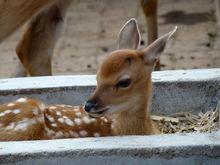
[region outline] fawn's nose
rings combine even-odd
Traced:
[[[85,105],[85,111],[89,113],[93,108],[95,108],[97,103],[95,102],[97,101],[89,100],[88,100]]]

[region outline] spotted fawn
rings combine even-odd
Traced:
[[[151,102],[152,85],[151,78],[151,73],[160,55],[163,51],[168,40],[176,30],[176,28],[158,39],[145,49],[139,49],[140,40],[140,36],[136,20],[132,18],[124,25],[120,31],[118,39],[118,50],[111,52],[106,58],[97,72],[97,87],[94,92],[86,103],[84,107],[67,105],[45,105],[41,102],[35,99],[21,98],[13,102],[0,105],[0,141],[19,140],[33,140],[50,139],[67,138],[90,137],[125,135],[146,135],[160,133],[151,118],[149,110]]]

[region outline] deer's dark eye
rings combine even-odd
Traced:
[[[131,79],[122,79],[124,80],[120,80],[116,85],[116,88],[127,88],[131,83]]]

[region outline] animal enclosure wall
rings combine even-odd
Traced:
[[[109,137],[101,138],[89,138],[57,140],[42,141],[14,142],[0,142],[0,164],[14,165],[43,164],[78,164],[82,165],[87,164],[162,164],[166,163],[171,164],[190,164],[219,164],[220,158],[220,131],[212,133],[181,134],[169,135],[137,136]],[[203,70],[184,70],[170,71],[154,72],[153,77],[154,89],[152,111],[153,114],[169,114],[181,111],[194,111],[192,112],[206,111],[216,106],[218,98],[220,98],[220,69],[205,69]],[[4,79],[0,80],[0,104],[20,97],[32,97],[37,98],[47,103],[57,103],[77,105],[82,105],[94,89],[96,84],[95,80],[95,76],[57,76],[53,77],[20,78],[12,79]]]

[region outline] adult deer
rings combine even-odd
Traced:
[[[19,27],[24,24],[27,20],[31,18],[31,19],[28,23],[18,44],[16,50],[18,56],[25,69],[24,71],[22,66],[18,67],[17,76],[24,76],[27,74],[33,76],[52,75],[51,63],[52,59],[53,52],[56,42],[59,37],[62,25],[69,5],[71,4],[72,0],[20,0],[15,2],[12,0],[3,1],[5,0],[0,0],[0,43],[2,41]],[[140,0],[143,10],[145,14],[148,26],[148,43],[152,43],[157,37],[157,18],[156,14],[157,10],[157,0]],[[159,64],[155,67],[159,70]]]
[[[85,109],[79,106],[57,105],[46,106],[37,100],[21,98],[14,102],[0,105],[0,140],[4,141],[11,140],[33,140],[42,139],[65,138],[96,136],[129,135],[146,135],[160,133],[151,118],[149,110],[151,102],[152,85],[151,80],[151,73],[160,55],[163,51],[168,40],[176,30],[176,28],[158,39],[145,49],[139,49],[140,40],[140,36],[137,24],[135,19],[131,19],[121,29],[118,40],[119,44],[119,50],[110,53],[103,62],[97,73],[97,88],[85,105]]]

